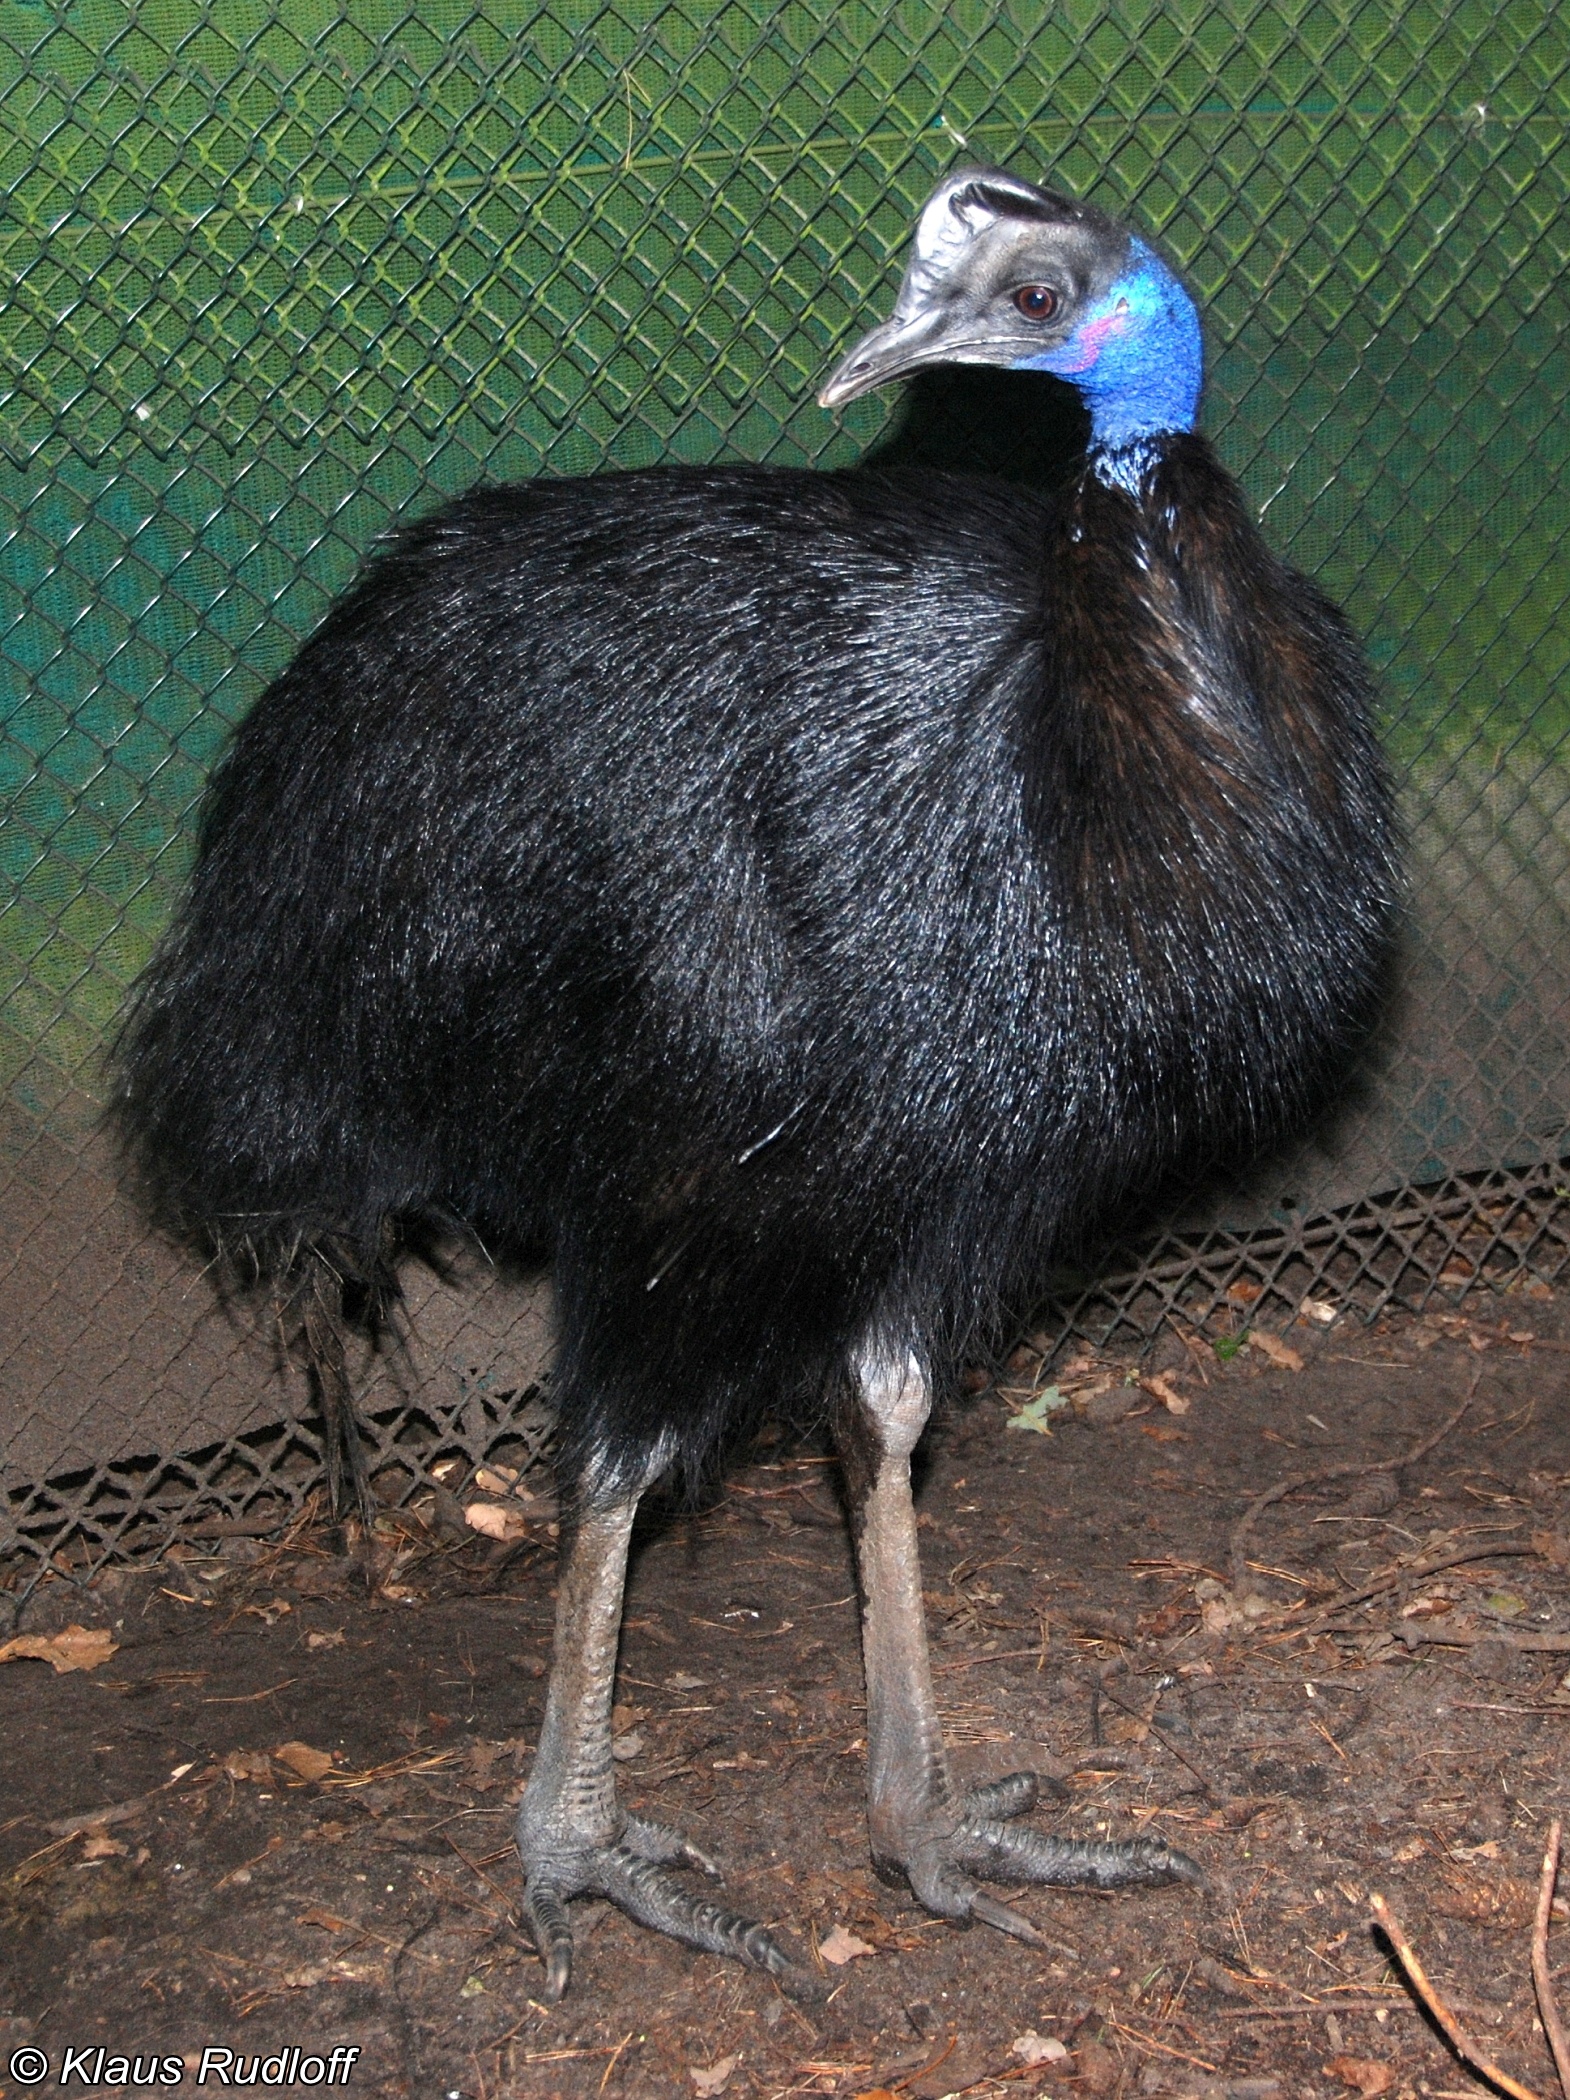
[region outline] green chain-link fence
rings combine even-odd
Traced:
[[[4,678],[0,1065],[0,1449],[12,1541],[43,1548],[73,1524],[94,1553],[140,1519],[297,1493],[315,1458],[267,1339],[230,1323],[204,1284],[140,1228],[92,1128],[104,1040],[179,886],[203,779],[229,731],[389,525],[478,480],[729,457],[834,466],[865,455],[902,411],[879,396],[833,423],[812,400],[838,345],[888,305],[915,208],[940,172],[984,159],[1092,197],[1160,237],[1203,301],[1211,356],[1204,419],[1280,547],[1349,607],[1379,666],[1412,829],[1415,921],[1404,991],[1366,1084],[1316,1145],[1155,1226],[1069,1306],[1082,1331],[1140,1328],[1177,1302],[1201,1319],[1228,1287],[1285,1315],[1308,1293],[1364,1307],[1492,1282],[1539,1290],[1566,1269],[1570,1106],[1570,560],[1564,276],[1570,255],[1570,22],[1551,0],[891,0],[889,5],[483,0],[0,0],[0,609]],[[421,1286],[414,1365],[380,1364],[383,1441],[491,1449],[540,1366],[540,1307]],[[1012,430],[974,433],[977,459],[1008,471],[1029,449]]]

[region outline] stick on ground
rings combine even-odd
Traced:
[[[1478,2075],[1514,2100],[1541,2100],[1539,2095],[1492,2063],[1466,2034],[1434,1989],[1382,1894],[1373,1893],[1368,1899],[1376,1923],[1386,1936],[1414,1993],[1444,2034],[1458,2058]]]
[[[1436,1447],[1456,1427],[1472,1402],[1483,1368],[1480,1360],[1462,1402],[1442,1424],[1400,1456],[1380,1460],[1346,1463],[1288,1477],[1273,1484],[1251,1503],[1233,1529],[1229,1548],[1232,1588],[1240,1589],[1246,1572],[1246,1545],[1249,1532],[1264,1510],[1303,1487],[1376,1472],[1395,1473],[1412,1464]]]
[[[1561,1822],[1556,1818],[1551,1824],[1542,1865],[1532,1943],[1532,1970],[1542,2025],[1550,2047],[1564,2100],[1570,2100],[1570,2049],[1559,2014],[1549,1966],[1548,1935],[1551,1911],[1560,1858]]]

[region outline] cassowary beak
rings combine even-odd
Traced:
[[[842,361],[818,393],[818,404],[825,409],[833,409],[884,383],[925,365],[956,361],[956,346],[945,341],[941,316],[928,312],[907,318],[896,317],[868,332]]]

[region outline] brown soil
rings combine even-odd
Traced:
[[[1051,1374],[1073,1406],[1035,1410],[1052,1434],[1007,1425],[1030,1404],[1036,1359],[1016,1357],[1011,1390],[983,1392],[935,1441],[921,1496],[937,1677],[957,1766],[969,1778],[1033,1766],[1047,1779],[1039,1823],[1069,1833],[1160,1831],[1200,1859],[1210,1886],[1101,1898],[1029,1890],[1016,1898],[1051,1944],[1043,1949],[933,1921],[873,1878],[866,1853],[856,1606],[833,1469],[817,1452],[766,1451],[707,1512],[656,1514],[644,1530],[629,1597],[618,1711],[624,1799],[681,1826],[727,1866],[729,1896],[825,1971],[827,2003],[793,2005],[765,1978],[651,1937],[602,1904],[577,1904],[574,1990],[551,2008],[518,1916],[510,1817],[538,1727],[549,1647],[555,1547],[537,1503],[513,1546],[451,1535],[452,1502],[389,1523],[376,1543],[377,1593],[333,1531],[195,1545],[157,1567],[44,1586],[24,1629],[107,1628],[116,1652],[69,1675],[30,1659],[0,1667],[0,2095],[17,2048],[43,2050],[55,2092],[65,2050],[105,2047],[100,2083],[127,2083],[113,2056],[182,2055],[189,2090],[206,2046],[254,2056],[359,2048],[350,2090],[363,2096],[936,2095],[1454,2093],[1479,2090],[1395,1980],[1369,1922],[1369,1893],[1385,1894],[1448,2000],[1488,2054],[1543,2093],[1554,2080],[1535,2021],[1527,1947],[1544,1830],[1570,1794],[1570,1417],[1570,1305],[1516,1297],[1461,1316],[1289,1330],[1306,1366],[1171,1337],[1138,1372],[1163,1373],[1180,1413],[1109,1358]],[[1238,1586],[1229,1541],[1242,1512],[1273,1482],[1359,1460],[1370,1470],[1300,1487],[1262,1510],[1245,1538]],[[1434,1431],[1475,1385],[1468,1413],[1427,1455],[1394,1473],[1379,1471]],[[290,1743],[332,1755],[333,1768],[306,1778],[274,1754]],[[868,1950],[835,1967],[815,1951],[841,1926]],[[1570,1962],[1562,1901],[1551,1956]]]

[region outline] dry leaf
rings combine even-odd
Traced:
[[[82,1847],[83,1860],[91,1860],[126,1855],[129,1849],[124,1843],[108,1836],[100,1830],[95,1830],[87,1836]]]
[[[1415,1599],[1403,1608],[1400,1614],[1401,1619],[1429,1619],[1450,1614],[1455,1608],[1455,1599],[1433,1592]]]
[[[1122,1715],[1104,1725],[1105,1740],[1111,1745],[1140,1744],[1147,1740],[1150,1733],[1149,1724],[1136,1716]]]
[[[1173,1633],[1186,1615],[1183,1605],[1175,1600],[1151,1612],[1139,1614],[1137,1624],[1140,1632],[1148,1637],[1161,1638]]]
[[[1190,1411],[1191,1401],[1174,1387],[1168,1374],[1156,1373],[1139,1379],[1140,1388],[1157,1399],[1173,1414],[1182,1415]]]
[[[740,2053],[734,2053],[719,2060],[709,2068],[689,2067],[688,2075],[699,2095],[707,2096],[720,2094],[726,2089],[740,2061]]]
[[[1279,1336],[1264,1329],[1252,1329],[1249,1336],[1249,1346],[1265,1355],[1275,1366],[1299,1373],[1304,1367],[1304,1359],[1298,1351]]]
[[[333,1631],[313,1631],[308,1634],[306,1643],[308,1650],[316,1651],[341,1647],[346,1644],[346,1633],[342,1629]]]
[[[873,1954],[875,1950],[870,1944],[851,1933],[842,1925],[836,1924],[820,1942],[818,1951],[824,1960],[835,1966],[842,1966],[857,1958]]]
[[[498,1758],[512,1746],[506,1742],[477,1739],[469,1747],[464,1763],[466,1775],[482,1790],[493,1783],[492,1768]]]
[[[1338,2055],[1323,2066],[1325,2075],[1340,2079],[1345,2085],[1363,2095],[1365,2100],[1372,2100],[1388,2091],[1395,2081],[1395,2070],[1390,2064],[1377,2060],[1355,2058],[1348,2055]]]
[[[1056,2037],[1042,2037],[1033,2030],[1028,2030],[1010,2042],[1009,2053],[1019,2058],[1027,2065],[1064,2061],[1070,2055],[1066,2045]]]
[[[1517,1617],[1528,1608],[1526,1600],[1516,1594],[1496,1589],[1483,1600],[1483,1608],[1496,1616],[1507,1619]]]
[[[283,1973],[279,1980],[281,1987],[288,1989],[307,1989],[314,1988],[332,1979],[334,1975],[334,1968],[326,1964],[309,1964],[289,1969]]]
[[[476,1485],[486,1493],[504,1495],[510,1492],[519,1477],[517,1469],[498,1465],[489,1468],[483,1467],[476,1470],[475,1477]]]
[[[291,1741],[273,1751],[274,1758],[302,1779],[309,1781],[319,1780],[324,1774],[332,1769],[333,1761],[331,1754],[314,1748],[300,1741]]]
[[[118,1649],[107,1630],[89,1630],[76,1622],[54,1635],[18,1635],[0,1645],[0,1663],[24,1659],[49,1661],[57,1673],[92,1670],[108,1660]]]
[[[875,1909],[867,1908],[857,1913],[847,1929],[869,1942],[875,1952],[911,1952],[921,1950],[925,1944],[922,1939],[900,1931],[880,1915]]]
[[[1186,1439],[1186,1433],[1170,1424],[1158,1421],[1140,1424],[1142,1434],[1160,1443],[1168,1443]]]
[[[494,1503],[475,1502],[465,1506],[464,1518],[468,1527],[483,1535],[498,1541],[511,1543],[525,1539],[529,1534],[526,1519],[517,1508],[508,1509]]]
[[[296,1924],[315,1926],[334,1933],[349,1929],[349,1921],[325,1909],[314,1907],[299,1915]]]
[[[265,1604],[250,1604],[239,1607],[241,1615],[257,1616],[269,1628],[282,1616],[290,1614],[294,1608],[289,1601],[275,1597]]]
[[[1201,1621],[1205,1632],[1218,1636],[1225,1636],[1238,1626],[1245,1623],[1240,1612],[1236,1610],[1227,1597],[1223,1595],[1204,1599],[1201,1608]]]
[[[268,1784],[274,1776],[270,1759],[266,1753],[237,1749],[226,1754],[221,1761],[221,1770],[231,1780]]]
[[[1069,1404],[1069,1398],[1056,1383],[1032,1394],[1028,1393],[1002,1392],[999,1397],[1021,1399],[1024,1403],[1018,1412],[1009,1416],[1004,1424],[1007,1428],[1028,1430],[1047,1435],[1051,1434],[1049,1417]]]

